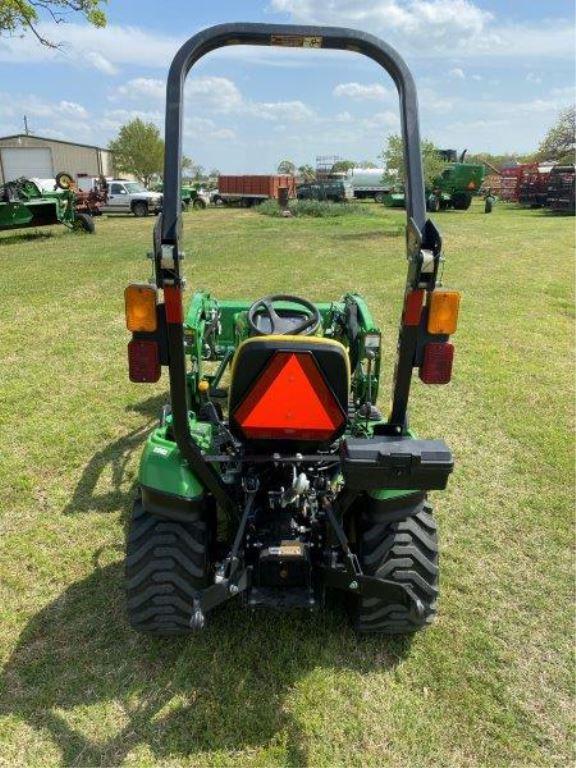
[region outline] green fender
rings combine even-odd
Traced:
[[[413,490],[399,490],[397,489],[393,490],[380,489],[376,490],[368,491],[368,495],[372,498],[379,501],[384,501],[402,497],[410,495],[414,495],[415,491]]]
[[[204,494],[204,487],[188,466],[187,462],[183,459],[177,446],[174,442],[166,439],[166,427],[158,427],[148,438],[141,458],[139,470],[139,482],[142,486],[168,494],[191,500],[199,500]],[[191,427],[194,437],[203,449],[209,448],[211,431],[210,425],[195,422]]]

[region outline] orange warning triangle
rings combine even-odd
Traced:
[[[279,351],[273,357],[254,387],[241,404],[235,414],[235,419],[247,437],[265,439],[281,438],[327,440],[342,426],[344,415],[311,354]]]

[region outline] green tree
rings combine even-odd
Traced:
[[[123,126],[122,126],[116,139],[110,142],[109,147],[114,157],[114,165],[117,171],[135,175],[143,184],[147,185],[153,175],[162,171],[164,154],[164,142],[160,136],[158,128],[152,123],[145,123],[138,118]]]
[[[348,160],[344,159],[336,162],[332,167],[331,173],[345,173],[349,170],[357,166],[356,162],[352,160]]]
[[[282,160],[278,165],[277,169],[277,173],[284,175],[295,175],[296,169],[296,165],[292,161],[288,160]]]
[[[521,163],[525,163],[533,161],[534,157],[534,153],[530,154],[521,154],[512,152],[503,154],[494,154],[486,152],[482,152],[465,155],[467,162],[478,164],[485,164],[491,173],[495,169],[501,170],[505,167]]]
[[[0,37],[5,36],[23,35],[30,30],[40,43],[51,48],[58,48],[60,44],[46,38],[38,30],[38,24],[45,20],[52,21],[58,24],[66,22],[71,13],[78,13],[95,26],[100,28],[106,26],[106,16],[100,6],[107,0],[0,0]]]
[[[181,171],[183,176],[187,175],[187,172],[190,171],[191,172],[195,165],[193,160],[189,157],[185,155],[182,155],[181,162]]]
[[[403,142],[401,136],[394,134],[388,137],[387,145],[381,156],[386,168],[386,173],[396,178],[399,183],[404,183],[405,176]],[[438,153],[438,149],[432,141],[425,139],[421,141],[421,152],[425,185],[430,186],[435,178],[440,175],[446,166],[446,162],[441,157]]]
[[[550,128],[540,145],[538,150],[537,157],[540,160],[551,160],[561,163],[574,163],[575,147],[576,121],[576,106],[573,105],[561,111],[554,126]]]
[[[302,165],[298,167],[298,174],[307,181],[315,180],[315,171],[313,167],[309,165]]]

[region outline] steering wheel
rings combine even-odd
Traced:
[[[258,335],[312,335],[318,328],[321,322],[321,315],[317,308],[310,302],[302,298],[290,295],[280,294],[263,297],[252,304],[248,311],[248,321],[251,331]],[[301,321],[295,323],[293,317],[283,317],[274,309],[274,303],[281,301],[299,305],[301,309],[297,310],[304,315]],[[256,320],[259,315],[268,317],[270,322],[270,329],[267,333],[257,326]]]

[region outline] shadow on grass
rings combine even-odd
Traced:
[[[12,234],[0,236],[0,246],[5,246],[17,244],[21,242],[32,241],[37,241],[54,238],[54,233],[52,230],[42,231],[35,230],[28,232],[22,229],[19,229]]]
[[[93,456],[84,469],[70,501],[64,509],[64,514],[71,514],[91,512],[107,512],[124,507],[127,515],[136,492],[136,479],[127,490],[125,484],[127,465],[133,453],[141,448],[153,426],[157,421],[162,407],[167,401],[167,395],[157,395],[127,408],[127,410],[139,413],[146,417],[146,423],[111,443]],[[104,472],[110,472],[110,480],[106,482],[107,492],[99,493],[97,489],[100,478]]]
[[[290,697],[305,677],[322,669],[324,682],[332,670],[347,669],[359,675],[394,667],[409,651],[409,640],[375,639],[358,640],[347,627],[341,609],[311,615],[251,613],[232,603],[213,615],[205,632],[180,639],[151,639],[132,632],[124,618],[121,565],[115,563],[95,570],[88,578],[73,585],[27,624],[5,669],[0,696],[0,714],[22,722],[51,740],[61,754],[61,765],[119,765],[137,748],[146,747],[159,762],[193,755],[195,764],[206,762],[209,757],[260,747],[283,751],[285,765],[300,766],[308,763],[303,721],[291,714]]]
[[[135,633],[127,624],[124,608],[122,564],[98,565],[117,557],[114,546],[94,553],[95,570],[89,577],[72,585],[28,622],[7,664],[0,686],[0,714],[25,723],[61,751],[61,765],[119,765],[135,750],[145,748],[160,762],[191,756],[199,765],[215,755],[221,758],[244,749],[266,748],[276,754],[280,749],[284,765],[300,766],[308,763],[303,721],[290,714],[290,698],[295,688],[319,668],[324,680],[331,670],[347,669],[357,674],[394,667],[409,651],[409,640],[357,639],[350,630],[340,602],[318,614],[248,612],[236,601],[211,614],[205,632],[180,639],[155,639]],[[125,471],[129,455],[140,448],[166,399],[157,395],[133,407],[147,417],[147,423],[97,452],[85,468],[66,512],[106,511],[121,504],[129,512],[133,489],[126,490]],[[111,469],[112,490],[99,496],[96,491],[100,476]]]
[[[372,231],[340,233],[334,233],[333,238],[340,241],[362,241],[377,240],[381,238],[393,238],[403,236],[405,232],[405,228],[404,225],[399,225]]]

